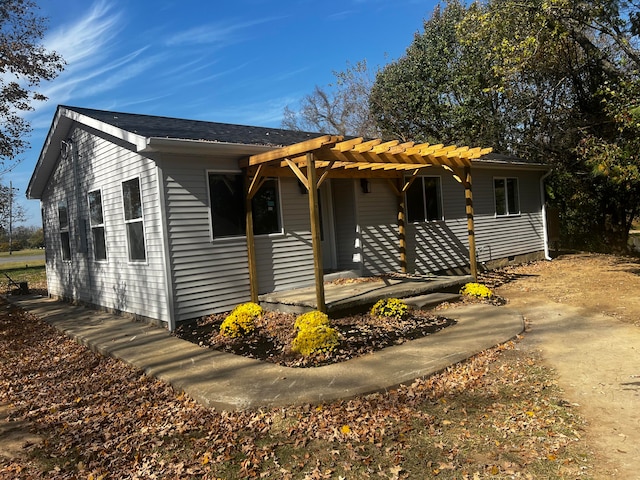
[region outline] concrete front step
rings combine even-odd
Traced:
[[[445,295],[457,295],[462,285],[471,281],[471,276],[441,276],[409,278],[382,278],[364,282],[325,284],[325,303],[329,316],[336,317],[341,315],[365,311],[382,298],[399,298],[404,300],[415,297],[415,302],[422,304],[421,309],[430,302],[440,303],[454,298]],[[260,304],[267,310],[274,310],[298,314],[313,310],[317,308],[315,287],[306,287],[292,290],[268,293],[260,296]]]
[[[406,304],[418,309],[424,309],[433,307],[444,302],[452,302],[457,301],[461,295],[454,293],[436,292],[428,294],[412,297],[402,299]]]

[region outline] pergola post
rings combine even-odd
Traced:
[[[403,179],[401,178],[399,182],[401,187],[397,189],[398,207],[398,218],[397,216],[398,223],[399,245],[400,261],[401,273],[406,274],[407,272],[406,238],[406,205],[405,196],[403,190]]]
[[[253,195],[251,195],[251,182],[248,173],[245,177],[245,201],[246,223],[246,235],[249,275],[251,301],[258,304],[258,282],[256,262],[255,241],[253,227],[252,202]]]
[[[306,153],[307,171],[309,205],[311,225],[312,246],[313,250],[317,310],[326,313],[323,264],[321,238],[319,214],[319,203],[317,174],[315,164],[315,158],[313,153]]]
[[[408,269],[407,263],[406,232],[406,200],[405,193],[417,177],[418,171],[417,169],[405,184],[403,176],[398,181],[398,185],[388,179],[388,183],[398,198],[398,213],[397,217],[398,225],[399,251],[401,273],[406,274]]]
[[[465,198],[468,234],[470,269],[471,275],[474,281],[477,281],[478,276],[478,272],[476,256],[475,231],[474,222],[474,214],[472,190],[472,179],[470,166],[464,166],[463,185],[465,189]]]

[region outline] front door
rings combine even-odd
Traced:
[[[321,233],[323,264],[323,269],[326,271],[336,270],[337,266],[335,240],[335,236],[334,219],[330,180],[326,180],[319,188],[319,210]]]

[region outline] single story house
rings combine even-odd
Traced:
[[[316,284],[319,309],[323,303],[322,280],[324,271],[351,270],[365,276],[397,272],[422,274],[469,269],[474,273],[480,265],[523,258],[543,258],[548,252],[542,183],[549,169],[545,166],[489,153],[491,149],[393,142],[266,128],[59,106],[27,189],[27,198],[40,199],[46,246],[46,267],[49,295],[162,322],[171,330],[180,321],[228,310],[263,293]]]

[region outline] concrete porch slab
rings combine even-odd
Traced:
[[[382,298],[406,298],[419,296],[437,292],[457,292],[461,286],[474,280],[470,275],[454,276],[412,277],[403,278],[399,277],[381,278],[359,282],[334,282],[325,284],[325,301],[328,315],[346,311],[364,311]],[[317,308],[315,286],[269,293],[259,296],[260,303],[266,310],[274,310],[292,313],[303,313]]]

